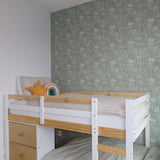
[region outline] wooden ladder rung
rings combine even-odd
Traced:
[[[115,147],[101,144],[98,144],[98,151],[103,152],[114,154],[122,156],[126,156],[126,149]]]

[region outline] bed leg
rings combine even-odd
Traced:
[[[146,148],[149,148],[150,146],[150,128],[149,121],[147,125],[145,128],[145,144]]]
[[[8,114],[8,95],[3,95],[3,108],[4,122],[4,154],[5,160],[9,160],[9,129]]]
[[[128,139],[126,139],[126,160],[133,160],[133,142],[132,142]]]
[[[96,98],[92,98],[92,103],[91,107],[92,113],[92,160],[98,160],[98,99]]]
[[[133,160],[133,126],[132,128],[133,120],[132,109],[134,105],[134,104],[133,100],[126,100],[126,160]]]

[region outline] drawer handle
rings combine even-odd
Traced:
[[[19,132],[19,136],[24,136],[24,132],[20,133]]]
[[[22,153],[18,155],[20,156],[18,157],[24,157],[24,153]]]

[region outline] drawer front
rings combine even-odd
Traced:
[[[10,160],[37,160],[37,152],[36,154],[37,150],[35,148],[29,147],[23,145],[17,144],[13,142],[10,142]]]
[[[9,124],[9,131],[10,137],[10,141],[13,142],[20,144],[21,144],[32,147],[37,148],[36,145],[36,126],[33,126],[22,124],[11,122]]]

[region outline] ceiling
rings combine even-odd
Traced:
[[[81,4],[91,1],[94,1],[92,0],[31,0],[42,6],[43,7],[50,9],[53,13],[54,12],[68,8]]]

